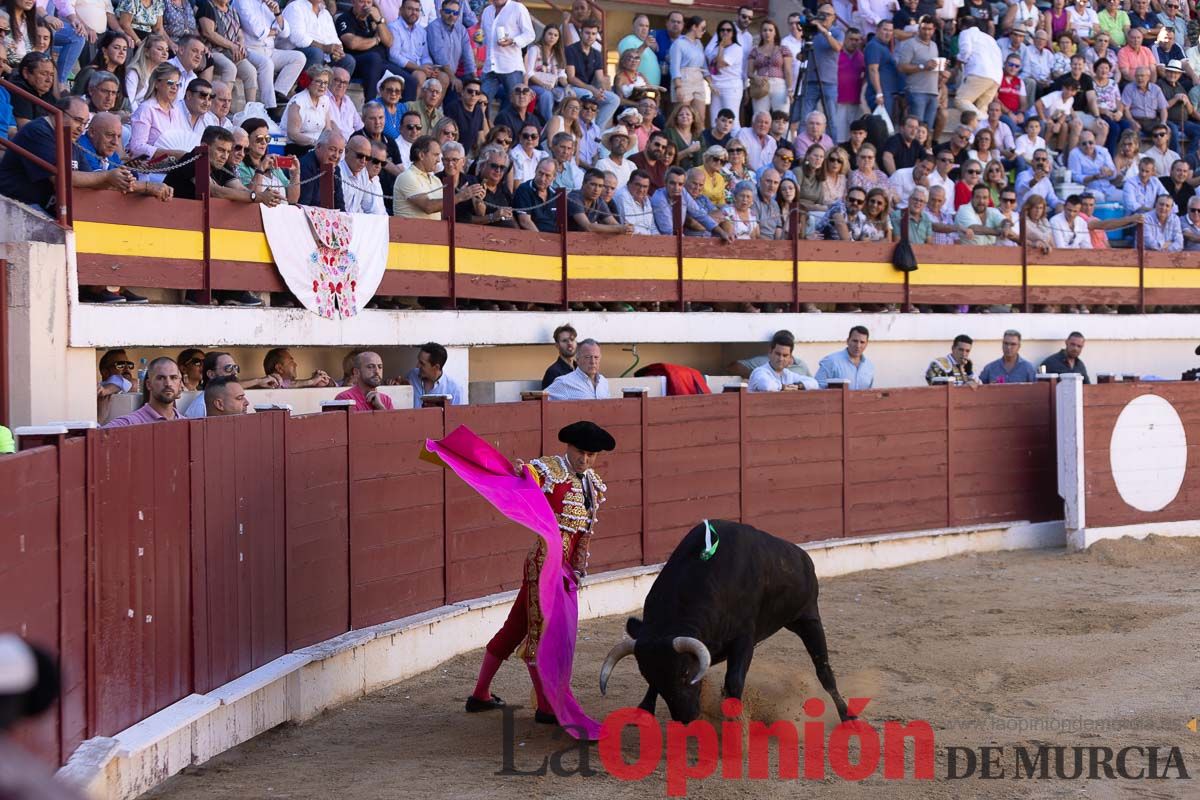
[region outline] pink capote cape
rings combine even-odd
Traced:
[[[600,724],[585,713],[571,692],[570,684],[577,631],[577,597],[575,591],[567,591],[565,585],[574,586],[574,576],[562,560],[562,540],[556,518],[530,467],[518,479],[508,459],[464,425],[441,440],[426,440],[422,458],[449,468],[506,517],[538,534],[546,543],[546,557],[538,581],[540,606],[544,621],[537,652],[537,668],[544,692],[562,726],[574,738],[600,739]]]

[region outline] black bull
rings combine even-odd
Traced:
[[[706,561],[701,557],[706,549],[706,525],[697,525],[678,544],[644,600],[644,619],[629,618],[626,628],[630,636],[611,650],[601,670],[600,687],[603,695],[613,667],[620,659],[633,653],[649,688],[639,707],[653,714],[659,694],[665,699],[673,719],[686,723],[700,716],[699,682],[712,663],[728,662],[724,686],[725,696],[741,699],[755,645],[785,627],[801,638],[812,660],[822,687],[830,694],[843,721],[850,718],[830,667],[825,636],[818,609],[818,583],[811,557],[798,546],[746,525],[727,521],[711,521],[718,547]]]

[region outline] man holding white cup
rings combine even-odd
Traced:
[[[487,53],[483,69],[482,88],[496,114],[500,111],[502,102],[508,104],[513,88],[525,82],[525,68],[522,50],[535,40],[535,33],[529,12],[518,0],[493,0],[480,16]]]
[[[899,71],[906,76],[906,93],[909,113],[917,117],[933,130],[938,106],[940,63],[943,70],[945,59],[939,59],[938,45],[933,41],[935,26],[934,19],[928,15],[920,18],[917,35],[904,41],[896,50],[895,59]]]

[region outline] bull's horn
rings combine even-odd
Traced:
[[[697,684],[705,675],[711,664],[711,656],[706,646],[697,639],[690,637],[675,637],[672,644],[674,650],[678,653],[691,653],[696,657],[699,663],[698,671],[689,683]]]
[[[635,640],[626,638],[619,642],[611,649],[604,662],[600,674],[600,691],[602,695],[606,694],[607,683],[613,669],[620,660],[634,653]]]

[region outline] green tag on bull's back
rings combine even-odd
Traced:
[[[710,559],[715,553],[719,545],[719,539],[708,519],[703,520],[705,527],[705,541],[706,547],[700,555],[701,560],[706,561]]]

